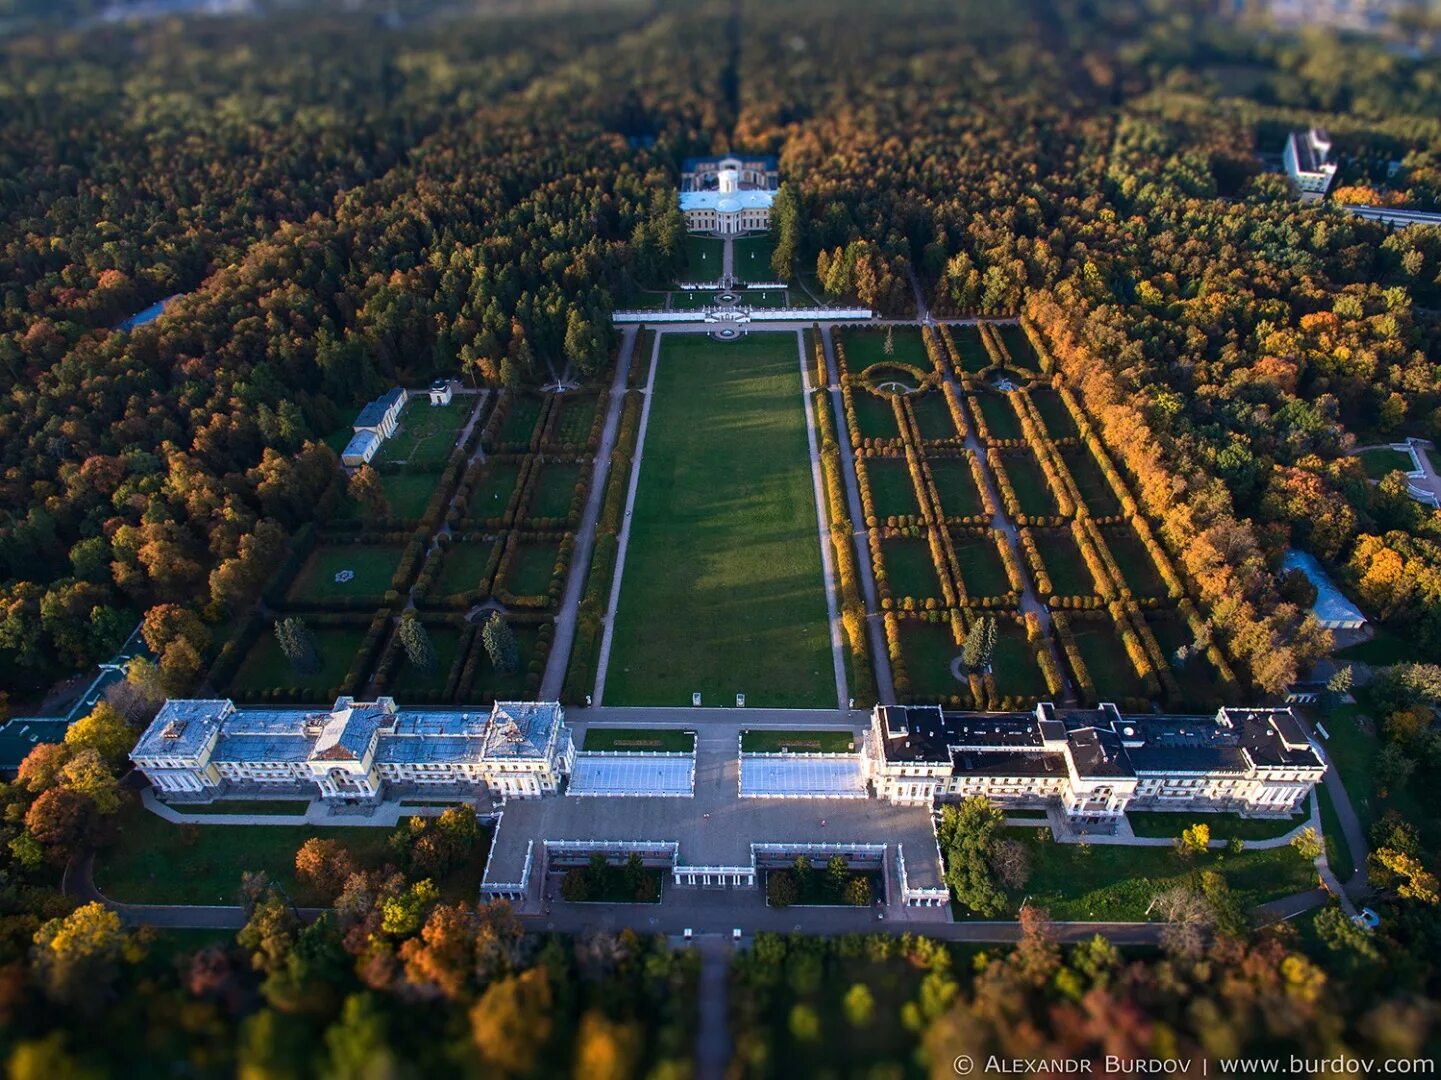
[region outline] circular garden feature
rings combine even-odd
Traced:
[[[926,374],[919,368],[903,363],[886,362],[874,365],[865,372],[865,378],[869,389],[880,394],[894,396],[901,396],[919,392],[927,382]]]

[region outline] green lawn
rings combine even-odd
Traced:
[[[559,444],[581,446],[587,443],[594,421],[599,399],[594,394],[564,394],[559,397],[554,407],[560,409],[560,415],[552,429],[551,442]]]
[[[1018,325],[1004,325],[995,328],[1006,349],[1010,354],[1012,363],[1015,367],[1036,372],[1040,370],[1039,359],[1024,332]]]
[[[1102,535],[1127,585],[1136,597],[1150,597],[1165,596],[1165,584],[1147,547],[1129,524],[1119,526],[1102,528]]]
[[[391,516],[413,521],[421,517],[430,499],[435,492],[439,477],[436,473],[417,472],[393,473],[381,472],[380,477],[381,484]]]
[[[948,620],[936,623],[908,619],[901,623],[901,652],[912,686],[912,695],[918,698],[939,698],[969,692],[969,681],[956,679],[951,670],[952,661],[961,654],[961,647],[955,644]]]
[[[673,729],[639,729],[587,727],[582,749],[589,751],[674,752],[691,753],[695,746],[695,732]]]
[[[445,690],[450,672],[459,651],[461,628],[450,623],[421,620],[435,651],[435,663],[427,670],[412,665],[401,647],[388,692],[402,701],[419,693],[430,693]]]
[[[773,308],[783,308],[788,305],[787,290],[783,289],[750,289],[743,292],[741,303],[752,307]]]
[[[708,703],[724,702],[743,691],[754,706],[831,706],[836,698],[796,338],[790,334],[754,333],[736,342],[717,342],[703,336],[664,336],[640,471],[606,690],[607,704],[659,705],[689,703],[692,692],[703,692]]]
[[[230,692],[256,692],[279,688],[294,688],[304,691],[330,692],[340,688],[367,632],[367,626],[363,623],[338,626],[309,626],[319,658],[319,666],[315,672],[299,672],[281,652],[272,627],[264,627],[226,688]]]
[[[563,518],[568,516],[577,485],[582,473],[583,463],[578,461],[548,461],[540,465],[540,472],[530,499],[529,517]]]
[[[992,672],[997,691],[1003,696],[1030,698],[1047,696],[1048,689],[1035,655],[1035,648],[1027,639],[1024,625],[1008,620],[997,620],[997,639],[992,662]]]
[[[322,604],[336,600],[362,600],[378,602],[389,589],[403,550],[397,545],[337,544],[316,546],[287,591],[287,600],[296,604]],[[335,581],[337,574],[348,569],[354,576],[345,582]]]
[[[523,541],[518,543],[518,548],[510,565],[505,586],[515,596],[537,596],[546,594],[549,590],[559,549],[559,541]]]
[[[1368,449],[1358,454],[1368,478],[1379,481],[1393,471],[1410,472],[1413,468],[1411,454],[1387,448]]]
[[[1340,881],[1345,883],[1354,875],[1356,867],[1350,845],[1342,828],[1333,802],[1324,783],[1317,786],[1318,804],[1329,865]]]
[[[1113,702],[1128,698],[1146,697],[1146,688],[1135,669],[1108,614],[1104,619],[1072,619],[1072,626],[1078,650],[1090,674],[1093,685],[1100,700]]]
[[[960,359],[962,370],[977,374],[992,363],[981,339],[979,328],[973,326],[952,327],[952,334]]]
[[[856,386],[851,392],[857,427],[857,434],[862,438],[895,439],[900,435],[891,399]]]
[[[959,436],[944,395],[936,391],[930,391],[925,393],[909,395],[909,401],[915,415],[922,439],[928,440],[953,439]]]
[[[969,596],[1000,596],[1009,593],[1012,587],[1005,568],[1005,564],[996,542],[989,534],[978,534],[962,532],[952,532],[952,541],[965,590]]]
[[[871,491],[875,516],[882,520],[892,516],[916,515],[920,513],[915,490],[906,459],[902,457],[889,458],[879,457],[866,457],[858,463],[865,470]]]
[[[1041,387],[1028,391],[1050,437],[1054,439],[1077,437],[1079,432],[1074,419],[1056,390]]]
[[[473,592],[481,587],[495,547],[500,541],[460,541],[452,544],[445,554],[440,573],[435,582],[431,595],[437,597],[445,597]]]
[[[1169,848],[1063,844],[1038,839],[1036,829],[1011,830],[1013,836],[1027,846],[1032,856],[1032,875],[1024,891],[1031,905],[1048,910],[1053,919],[1145,921],[1151,900],[1159,893],[1186,880],[1200,869],[1218,869],[1225,877],[1236,899],[1246,908],[1314,887],[1318,883],[1313,867],[1288,847],[1239,853],[1213,852],[1187,860]]]
[[[931,597],[941,597],[942,591],[929,545],[925,540],[902,537],[893,537],[882,540],[882,558],[894,598],[910,597],[920,600]]]
[[[928,372],[932,367],[918,326],[895,326],[890,328],[894,351],[890,356],[885,353],[886,330],[867,328],[845,328],[839,331],[845,350],[849,371],[853,374],[860,374],[873,365],[889,363],[905,363]]]
[[[467,519],[481,521],[502,517],[518,482],[522,463],[516,460],[491,459],[488,464],[485,475],[481,478],[472,492],[467,508]]]
[[[980,392],[970,396],[969,403],[974,413],[977,410],[984,419],[992,439],[1016,439],[1022,436],[1020,421],[1008,395],[998,392]]]
[[[773,237],[769,232],[751,236],[737,238],[733,240],[734,275],[743,281],[773,281],[777,279],[771,264],[773,249]]]
[[[1176,838],[1191,824],[1203,823],[1209,826],[1212,839],[1268,840],[1281,837],[1306,823],[1310,817],[1308,811],[1286,819],[1259,819],[1245,818],[1233,813],[1213,813],[1146,811],[1128,811],[1127,818],[1133,831],[1139,837]]]
[[[976,486],[969,455],[956,458],[934,458],[928,459],[933,481],[940,498],[942,512],[948,517],[972,517],[984,513],[984,508],[979,490]]]
[[[1093,595],[1096,591],[1096,584],[1076,542],[1068,528],[1033,529],[1033,537],[1050,578],[1055,594],[1062,596]]]
[[[812,753],[845,754],[857,752],[858,745],[855,733],[847,729],[822,729],[816,730],[744,730],[741,735],[740,750],[745,753]]]
[[[1116,515],[1122,511],[1120,502],[1089,449],[1083,446],[1061,448],[1060,455],[1076,484],[1078,490],[1093,516],[1104,517]]]
[[[1033,516],[1049,516],[1057,513],[1058,507],[1045,476],[1033,452],[1028,448],[1005,451],[1001,462],[1014,490],[1021,514]]]
[[[684,275],[695,282],[708,282],[718,280],[721,276],[723,260],[723,243],[719,238],[688,233],[685,238],[686,271]]]
[[[500,425],[498,441],[504,444],[526,444],[531,440],[540,417],[544,401],[541,397],[530,394],[512,395],[509,411]]]
[[[380,827],[173,825],[137,805],[123,812],[118,824],[119,841],[96,854],[94,883],[109,898],[119,902],[165,904],[234,904],[240,902],[239,885],[242,872],[263,870],[300,906],[322,902],[295,879],[294,854],[307,839],[317,836],[339,840],[361,866],[377,868],[391,861],[385,845],[392,830]],[[489,843],[488,832],[466,863],[438,883],[443,896],[452,902],[464,900],[473,904]]]
[[[474,406],[474,399],[468,396],[456,397],[448,406],[432,406],[426,395],[409,400],[402,412],[396,433],[383,443],[377,458],[380,464],[407,463],[418,466],[439,468],[444,465]]]

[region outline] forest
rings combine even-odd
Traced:
[[[1322,123],[1345,159],[1348,199],[1436,210],[1441,205],[1441,80],[1434,60],[1311,31],[1276,37],[1218,19],[1202,0],[299,5],[233,19],[87,21],[95,6],[0,3],[0,693],[10,714],[37,709],[55,684],[104,660],[143,618],[158,659],[118,725],[93,723],[0,788],[0,1053],[15,1076],[123,1073],[184,1057],[194,1075],[357,1075],[351,1052],[392,1047],[378,1076],[414,1066],[496,1074],[685,1075],[689,1017],[646,1018],[694,977],[685,958],[647,940],[519,940],[500,908],[463,912],[425,887],[402,842],[388,863],[329,874],[337,913],[304,929],[266,882],[250,882],[247,927],[234,941],[153,940],[60,893],[68,858],[113,838],[128,727],[164,693],[190,693],[307,525],[325,520],[347,496],[334,445],[361,405],[389,387],[438,377],[516,388],[611,364],[610,312],[683,266],[676,183],[685,156],[741,148],[780,156],[774,271],[830,299],[910,319],[918,295],[934,315],[1024,315],[1093,419],[1177,569],[1203,601],[1213,637],[1256,697],[1279,695],[1331,647],[1280,573],[1289,546],[1318,557],[1386,632],[1389,669],[1362,702],[1377,716],[1376,847],[1403,857],[1373,869],[1389,918],[1375,938],[1317,921],[1299,939],[1221,933],[1211,953],[1118,958],[1106,946],[1068,956],[1042,939],[933,983],[906,1029],[947,1070],[939,1050],[960,1035],[1018,1051],[1106,1040],[1103,1021],[1123,1012],[1128,1046],[1178,1039],[1214,1052],[1284,1046],[1297,1032],[1274,1027],[1279,1014],[1301,1018],[1316,1048],[1415,1048],[1434,1036],[1440,949],[1435,891],[1414,887],[1440,848],[1441,515],[1412,500],[1394,471],[1372,483],[1352,450],[1405,437],[1441,438],[1441,228],[1390,230],[1333,205],[1302,205],[1276,169],[1289,130]],[[475,1031],[483,1015],[555,1013],[529,1052],[503,1056],[514,1031]],[[773,1018],[740,1014],[759,1075],[810,1028],[766,1034]],[[789,1004],[815,974],[736,973]],[[911,1053],[884,1059],[901,1072],[923,1070]],[[168,299],[162,318],[124,325]]]

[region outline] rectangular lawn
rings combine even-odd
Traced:
[[[969,693],[969,681],[957,679],[951,671],[953,661],[962,654],[961,647],[955,644],[949,621],[934,623],[920,620],[908,619],[901,622],[901,651],[912,686],[912,695],[921,699],[947,698],[956,694]]]
[[[923,539],[892,537],[882,541],[882,556],[892,593],[896,598],[911,597],[918,600],[941,596],[941,588],[929,544]]]
[[[687,267],[684,275],[694,282],[709,282],[718,280],[721,276],[723,259],[723,241],[718,238],[687,233],[684,243]]]
[[[952,532],[952,541],[964,586],[967,594],[975,597],[1008,595],[1012,588],[1001,553],[991,535],[965,532]]]
[[[437,597],[447,597],[474,592],[486,584],[486,573],[495,546],[500,540],[477,540],[455,542],[445,554],[440,573],[430,594]]]
[[[719,342],[703,336],[664,336],[647,432],[636,461],[639,479],[606,685],[606,703],[642,705],[689,704],[691,692],[702,692],[708,703],[726,702],[742,691],[754,706],[832,707],[836,699],[796,336],[792,334],[753,333],[737,342]]]
[[[400,559],[402,547],[393,545],[335,544],[317,546],[308,558],[288,590],[286,599],[292,603],[321,605],[338,600],[363,600],[379,602],[389,588]],[[346,580],[337,580],[336,576],[348,571],[353,575]]]
[[[292,688],[309,692],[330,692],[340,688],[365,636],[367,625],[361,624],[338,626],[308,625],[319,657],[319,666],[314,672],[303,672],[296,669],[281,651],[272,625],[264,626],[226,689],[230,692],[258,692],[278,688]]]
[[[1358,455],[1360,458],[1368,478],[1379,481],[1393,471],[1411,472],[1413,468],[1411,454],[1385,447],[1365,450]]]
[[[474,647],[478,652],[473,683],[467,688],[462,684],[457,704],[491,703],[496,700],[525,700],[533,696],[525,693],[526,669],[536,649],[539,627],[532,623],[519,623],[512,621],[511,625],[517,644],[518,666],[516,671],[502,675],[496,672],[478,634]]]
[[[691,753],[695,747],[695,734],[691,731],[672,729],[639,729],[588,727],[585,733],[582,749],[588,751],[675,753]]]
[[[582,461],[548,461],[539,466],[540,472],[530,499],[529,517],[562,518],[569,514],[574,493],[582,472]]]
[[[1102,535],[1128,586],[1136,597],[1165,596],[1165,584],[1148,550],[1134,530],[1128,524],[1119,527],[1102,529]]]
[[[519,481],[522,466],[522,462],[516,459],[492,458],[487,462],[487,469],[472,491],[467,507],[466,519],[479,522],[502,517]]]
[[[1050,438],[1055,439],[1078,437],[1079,430],[1072,415],[1062,400],[1060,394],[1052,389],[1040,387],[1028,391]]]
[[[904,363],[929,371],[932,367],[918,326],[895,326],[890,328],[893,352],[890,356],[885,353],[886,330],[870,328],[847,328],[840,331],[849,370],[853,374],[859,374],[872,366],[885,363]]]
[[[1033,534],[1036,545],[1049,576],[1055,593],[1060,596],[1078,596],[1095,594],[1096,587],[1094,579],[1069,529],[1034,529]]]
[[[560,545],[558,541],[520,541],[510,564],[505,586],[515,596],[541,596],[549,590]]]
[[[560,397],[554,407],[560,409],[560,414],[551,430],[551,442],[555,444],[581,446],[587,443],[594,421],[599,399],[594,394],[565,394]]]
[[[978,412],[985,420],[991,439],[1016,439],[1023,436],[1019,418],[1008,396],[999,392],[981,392],[970,396],[969,404],[974,412]]]
[[[852,403],[856,418],[857,434],[862,438],[896,439],[900,434],[891,400],[860,387],[855,387],[851,389]]]
[[[875,514],[881,520],[894,516],[916,515],[920,512],[915,490],[906,458],[865,457],[856,459],[858,468],[864,469],[870,486]]]
[[[984,506],[972,472],[970,459],[968,455],[956,458],[929,458],[928,462],[940,501],[943,514],[949,517],[973,517],[984,513]]]
[[[978,373],[992,363],[981,338],[979,329],[974,326],[958,326],[952,328],[952,335],[960,360],[962,371]]]
[[[1039,359],[1024,332],[1018,325],[1004,325],[995,328],[1015,367],[1038,372],[1040,368]]]
[[[958,437],[954,422],[944,396],[939,392],[932,391],[923,394],[911,395],[908,400],[913,410],[922,439],[928,440],[953,439]]]
[[[461,631],[458,626],[443,622],[422,621],[435,653],[435,663],[428,669],[418,668],[409,661],[402,647],[388,692],[402,701],[418,693],[433,693],[445,690],[450,672],[458,654]]]
[[[1076,484],[1078,490],[1093,516],[1104,517],[1116,515],[1121,512],[1121,504],[1109,482],[1089,449],[1084,446],[1060,448],[1060,455]]]
[[[535,395],[519,394],[512,397],[508,413],[499,425],[498,441],[503,444],[524,444],[529,442],[540,419],[545,399]]]
[[[1043,471],[1032,450],[1028,448],[1003,451],[1002,465],[1015,493],[1020,513],[1033,516],[1049,516],[1057,513],[1058,506]]]
[[[391,516],[411,521],[421,518],[430,499],[434,493],[440,478],[439,473],[419,472],[388,472],[382,471],[380,475],[381,484]]]

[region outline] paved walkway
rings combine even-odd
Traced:
[[[726,287],[733,287],[735,283],[734,272],[734,238],[730,236],[724,236],[722,243],[722,249],[723,255],[721,280]]]
[[[538,696],[540,700],[559,701],[570,658],[582,594],[588,577],[594,547],[596,526],[605,496],[607,474],[616,439],[626,391],[626,378],[639,331],[638,325],[625,328],[615,367],[603,430],[595,455],[590,489],[574,544],[566,586],[556,620],[553,641]]]
[[[642,391],[643,399],[635,450],[633,455],[624,514],[618,541],[617,560],[606,610],[603,619],[603,633],[592,698],[596,706],[602,703],[613,637],[614,627],[626,561],[630,529],[637,494],[649,417],[654,396],[653,389],[663,334],[657,329],[653,336],[654,342],[646,382]]]
[[[1334,809],[1353,862],[1353,874],[1338,891],[1352,900],[1364,899],[1370,891],[1367,879],[1366,866],[1370,850],[1367,835],[1350,799],[1339,770],[1327,752],[1325,742],[1317,736],[1309,719],[1298,711],[1296,715],[1314,745],[1318,747],[1327,766],[1323,779],[1326,792]],[[1317,797],[1313,790],[1312,801],[1316,803]],[[1331,873],[1328,863],[1327,872]]]
[[[846,433],[844,401],[840,386],[839,366],[836,362],[830,328],[823,325],[821,330],[834,422],[838,425],[835,433],[840,455],[840,464],[852,526],[852,538],[856,553],[857,571],[866,608],[866,623],[878,701],[883,704],[894,704],[896,699],[888,649],[865,525],[865,517],[857,480],[854,455],[850,440]]]
[[[1416,469],[1406,470],[1408,493],[1417,500],[1433,507],[1441,506],[1441,476],[1434,468],[1431,457],[1427,450],[1435,445],[1432,441],[1412,437],[1395,444],[1379,444],[1357,447],[1347,453],[1351,456],[1357,456],[1369,450],[1388,449],[1410,454]],[[1379,481],[1370,481],[1373,485]]]
[[[850,699],[846,679],[844,634],[837,599],[837,578],[831,544],[826,497],[819,453],[815,412],[811,396],[812,391],[804,332],[798,330],[796,334],[801,377],[810,466],[817,517],[818,536],[828,615],[838,707],[845,707]]]
[[[705,935],[696,942],[701,962],[698,991],[698,1024],[695,1053],[697,1080],[724,1080],[732,1052],[729,1024],[729,971],[733,948],[723,935]]]

